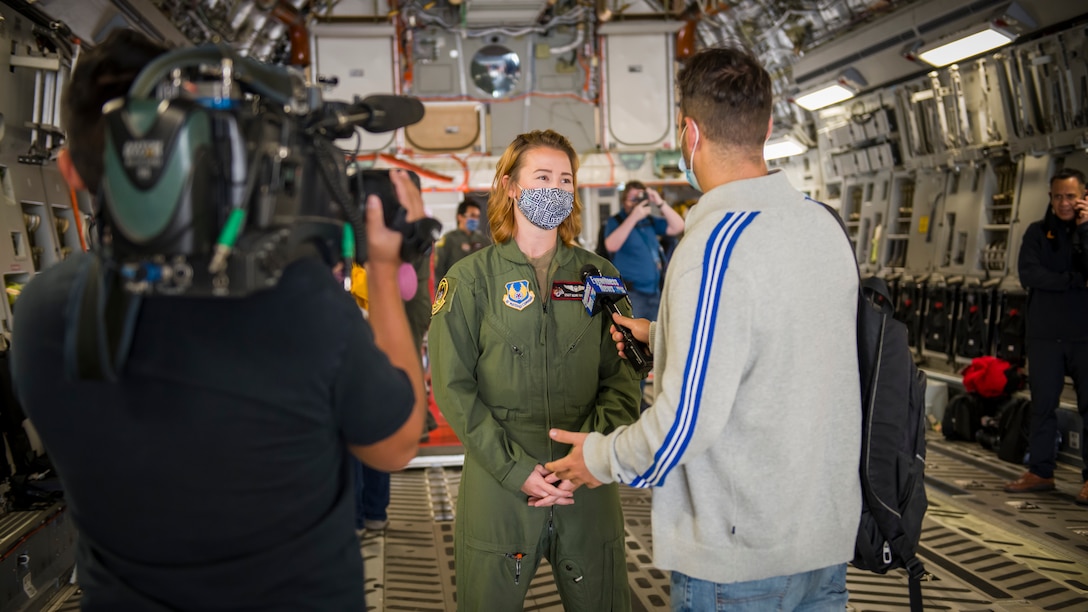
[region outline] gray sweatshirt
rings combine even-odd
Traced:
[[[685,220],[687,229],[669,264],[654,339],[655,403],[637,422],[606,435],[590,433],[583,448],[588,469],[602,482],[621,482],[636,487],[653,487],[653,545],[655,566],[705,580],[728,583],[794,574],[850,561],[861,509],[859,473],[861,407],[856,349],[857,273],[849,243],[834,218],[821,206],[797,191],[780,172],[728,184],[704,194]]]

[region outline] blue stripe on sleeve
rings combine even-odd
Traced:
[[[759,213],[755,212],[728,213],[712,232],[705,251],[700,295],[696,307],[692,336],[686,363],[676,418],[662,445],[655,454],[654,461],[644,474],[631,481],[630,486],[640,488],[663,485],[668,474],[678,463],[691,438],[696,422],[711,349],[722,288],[732,251],[742,232]]]

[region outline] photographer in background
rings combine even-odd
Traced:
[[[1082,423],[1081,453],[1084,463],[1082,474],[1083,487],[1075,499],[1077,504],[1088,505],[1088,444],[1084,443],[1088,434],[1088,254],[1088,208],[1084,172],[1072,168],[1059,171],[1050,180],[1050,204],[1042,220],[1032,223],[1025,232],[1018,261],[1020,283],[1029,293],[1026,318],[1026,335],[1032,410],[1029,443],[1030,458],[1029,469],[1016,480],[1005,484],[1004,491],[1011,493],[1049,491],[1055,488],[1054,470],[1056,466],[1057,411],[1067,374],[1072,376]]]
[[[607,220],[604,231],[605,239],[604,246],[611,255],[611,259],[626,283],[635,318],[656,320],[661,294],[661,282],[664,272],[664,253],[659,241],[659,236],[677,236],[684,231],[684,219],[668,205],[654,189],[648,189],[642,182],[632,181],[627,183],[622,193],[623,211]]]
[[[57,367],[65,361],[66,325],[79,305],[70,299],[97,253],[75,255],[34,277],[21,295],[13,335],[13,373],[18,394],[58,470],[79,536],[76,555],[83,610],[365,610],[363,566],[353,528],[351,455],[383,471],[401,469],[415,454],[425,412],[421,370],[397,285],[402,235],[385,228],[380,199],[373,195],[367,200],[368,280],[371,295],[369,324],[331,272],[334,263],[315,252],[287,266],[276,286],[241,298],[144,297],[132,330],[131,350],[117,381],[73,380]],[[64,92],[62,113],[69,148],[58,164],[73,188],[98,192],[103,166],[103,103],[124,94],[141,69],[165,50],[136,32],[116,31],[81,57]],[[410,218],[422,214],[422,198],[404,172],[391,174],[393,185]]]

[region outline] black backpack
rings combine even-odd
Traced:
[[[861,282],[858,316],[858,351],[862,396],[862,452],[860,469],[863,498],[862,511],[853,563],[856,568],[882,574],[902,566],[908,573],[911,611],[922,611],[921,581],[925,574],[924,566],[916,556],[923,520],[928,504],[924,483],[925,455],[925,399],[926,377],[915,365],[905,324],[894,319],[890,296],[883,279],[867,278]]]
[[[926,376],[915,366],[906,324],[894,319],[894,310],[887,285],[882,279],[871,277],[860,281],[857,318],[857,344],[862,400],[862,412],[860,477],[862,493],[862,510],[852,563],[856,568],[881,574],[897,568],[905,568],[908,574],[911,612],[922,612],[921,581],[927,572],[916,555],[923,520],[928,504],[924,483],[925,453],[925,398]],[[834,209],[820,203],[833,215],[846,233],[845,226]]]
[[[984,408],[978,396],[972,393],[962,393],[951,399],[946,406],[942,421],[941,431],[946,440],[976,441],[976,432],[982,427],[982,419],[985,413]]]

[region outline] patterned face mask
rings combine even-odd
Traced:
[[[518,207],[530,222],[536,226],[546,230],[556,229],[573,211],[574,193],[558,188],[547,188],[529,189],[523,188],[517,203]]]

